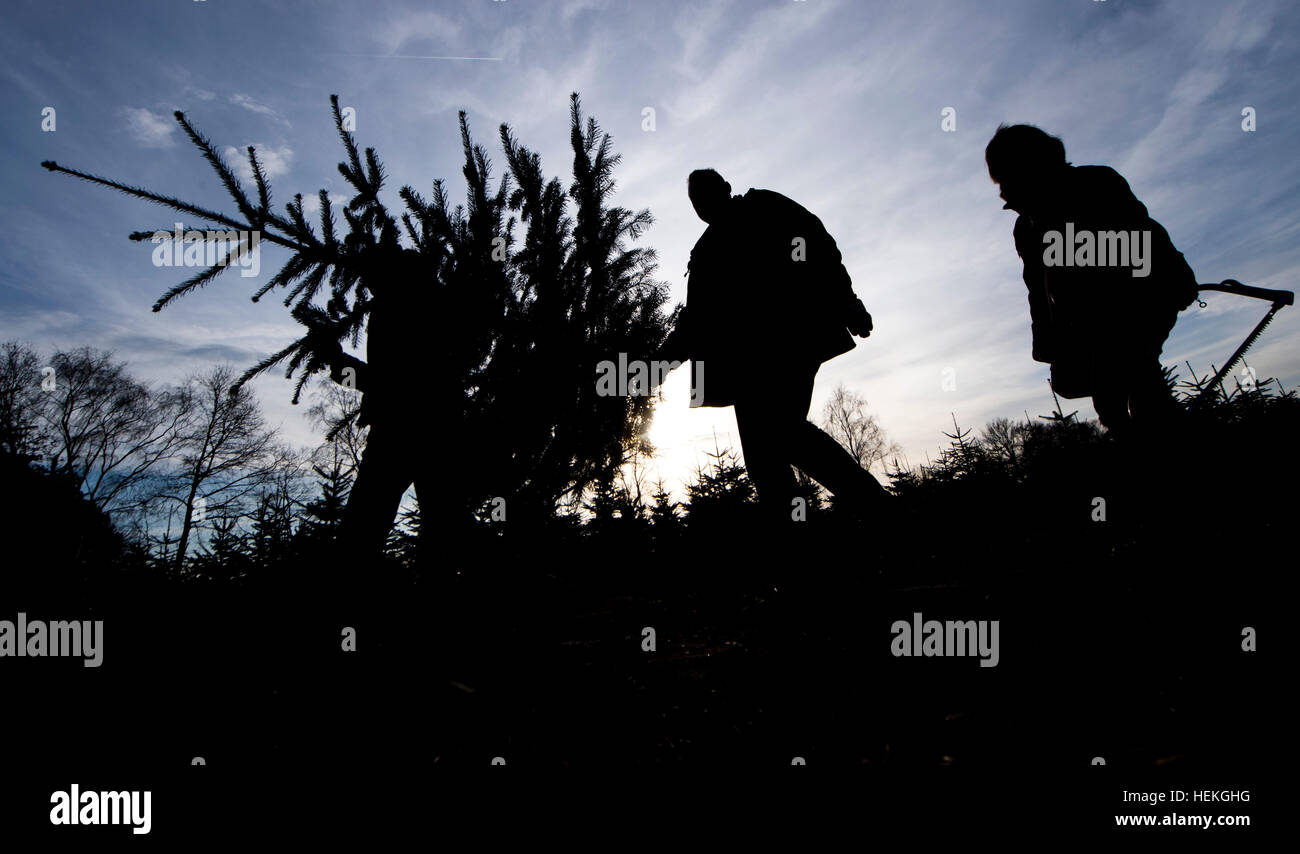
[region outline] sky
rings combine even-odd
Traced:
[[[330,93],[356,110],[356,136],[386,163],[390,207],[404,183],[426,193],[436,177],[463,199],[457,111],[466,109],[472,132],[492,155],[496,179],[505,165],[496,130],[503,121],[540,157],[547,175],[569,182],[568,97],[575,90],[622,155],[614,204],[652,212],[657,222],[637,243],[655,248],[674,302],[685,300],[688,252],[704,229],[686,198],[686,175],[695,168],[719,169],[739,194],[752,187],[781,191],[816,213],[836,241],[877,331],[818,373],[813,418],[839,383],[861,396],[911,466],[934,457],[954,423],[977,430],[995,417],[1037,417],[1053,410],[1047,366],[1031,361],[1028,304],[1007,212],[985,170],[982,149],[1000,123],[1032,122],[1063,138],[1072,163],[1114,166],[1167,231],[1204,283],[1230,278],[1265,287],[1295,289],[1300,263],[1296,103],[1300,103],[1300,4],[1270,0],[838,0],[462,0],[432,3],[160,0],[115,3],[5,0],[0,29],[0,166],[6,202],[0,214],[0,340],[22,340],[44,351],[87,345],[112,351],[143,379],[165,384],[224,361],[242,369],[293,341],[298,329],[279,300],[248,300],[284,258],[264,248],[260,278],[230,273],[156,314],[152,303],[187,273],[153,266],[151,245],[127,241],[129,231],[171,229],[178,216],[163,208],[41,169],[44,159],[234,213],[230,198],[170,117],[179,108],[222,150],[257,145],[278,203],[325,188],[342,204],[349,194],[335,166],[343,156],[328,109]],[[689,376],[681,369],[669,379],[649,437],[660,451],[649,472],[678,491],[715,446],[740,448],[731,408],[689,408]],[[1220,295],[1184,312],[1164,349],[1164,364],[1204,374],[1227,358],[1268,308],[1257,300]],[[1300,309],[1283,310],[1247,358],[1256,375],[1300,386]],[[299,445],[318,443],[303,405],[290,406],[291,382],[274,371],[254,383],[269,418]],[[1093,418],[1087,399],[1062,404]]]

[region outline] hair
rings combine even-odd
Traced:
[[[1010,125],[1001,124],[986,147],[985,158],[990,176],[994,182],[1000,183],[1010,170],[1025,166],[1035,170],[1051,170],[1068,165],[1064,144],[1060,138],[1051,135],[1036,126],[1024,124]]]
[[[700,192],[707,192],[714,188],[725,193],[730,193],[730,184],[714,169],[698,169],[691,172],[688,177],[688,193],[693,196]]]

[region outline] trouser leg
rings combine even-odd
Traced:
[[[837,498],[866,506],[887,496],[883,487],[854,457],[829,435],[807,420],[817,365],[781,376],[769,386],[765,395],[736,401],[736,415],[747,466],[761,501],[768,503],[770,510],[788,513],[798,485],[790,466],[796,466],[833,493]]]
[[[1165,381],[1157,350],[1155,354],[1148,350],[1112,360],[1099,378],[1099,386],[1093,400],[1100,421],[1119,444],[1116,462],[1121,473],[1115,488],[1121,497],[1127,496],[1131,506],[1120,515],[1133,521],[1144,520],[1159,527],[1166,511],[1177,504],[1169,504],[1169,499],[1180,493],[1176,461],[1181,455],[1183,438],[1177,426],[1184,413]]]
[[[1158,361],[1152,360],[1137,371],[1133,387],[1130,392],[1129,401],[1130,414],[1135,423],[1141,426],[1158,432],[1182,415],[1183,411],[1165,381],[1162,369]]]
[[[798,491],[789,456],[794,427],[789,418],[789,410],[772,400],[747,399],[736,401],[735,412],[746,469],[757,493],[758,500],[765,513],[774,519],[789,518],[788,510]]]
[[[825,487],[838,499],[865,505],[887,498],[887,494],[878,480],[859,464],[857,460],[835,440],[811,422],[805,421],[798,429],[793,461],[796,466]]]
[[[1131,420],[1129,413],[1129,402],[1128,389],[1121,386],[1098,388],[1094,394],[1092,400],[1100,422],[1107,431],[1118,439],[1127,437],[1130,432]]]
[[[1094,363],[1097,392],[1092,399],[1100,421],[1117,438],[1123,440],[1148,436],[1158,437],[1183,412],[1165,381],[1160,359],[1164,342],[1176,323],[1177,312],[1144,308],[1105,332],[1111,344],[1099,346]]]
[[[1097,391],[1093,397],[1094,407],[1102,424],[1117,438],[1123,440],[1144,436],[1157,437],[1184,413],[1168,387],[1159,360],[1148,358],[1130,360],[1111,368],[1099,378]]]
[[[411,451],[386,432],[372,427],[343,516],[339,536],[342,552],[350,560],[368,564],[380,554],[392,529],[403,495],[413,480],[408,458]]]

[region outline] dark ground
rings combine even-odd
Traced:
[[[4,597],[0,619],[104,619],[104,666],[57,659],[5,659],[5,722],[11,762],[55,783],[120,787],[202,773],[241,786],[271,779],[372,781],[413,774],[428,781],[439,766],[484,767],[498,757],[515,766],[752,768],[789,765],[799,756],[811,766],[869,765],[901,771],[964,766],[980,789],[1044,778],[1085,780],[1105,772],[1110,786],[1176,771],[1218,790],[1248,787],[1275,763],[1280,693],[1275,612],[1292,556],[1291,501],[1270,488],[1224,492],[1228,469],[1112,490],[1106,523],[1090,520],[1090,498],[1099,486],[1077,472],[1037,486],[915,494],[894,517],[873,526],[824,515],[801,524],[786,542],[748,517],[712,530],[661,538],[551,534],[482,540],[459,550],[450,543],[436,571],[409,578],[375,570],[362,590],[324,594],[313,562],[302,559],[280,574],[231,584],[182,584],[122,573],[15,587]],[[927,619],[1000,620],[1000,663],[983,669],[974,658],[895,658],[889,626],[917,611]],[[28,786],[22,814],[46,815],[49,805]],[[1261,652],[1241,650],[1246,625],[1259,633]],[[9,568],[38,566],[41,555],[11,555]],[[340,649],[345,625],[357,630],[357,652]],[[642,628],[656,629],[657,650],[642,651]],[[1105,823],[1112,807],[1102,806],[1090,818]],[[58,579],[56,566],[29,576]]]

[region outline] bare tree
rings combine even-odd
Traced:
[[[183,443],[183,426],[190,413],[189,397],[166,389],[156,390],[130,376],[124,363],[114,361],[111,354],[85,347],[69,352],[57,352],[51,359],[48,372],[42,370],[35,412],[50,469],[71,476],[85,495],[106,513],[117,514],[138,509],[144,498],[137,493],[159,464],[173,457]]]
[[[259,405],[251,391],[244,387],[231,391],[237,375],[230,366],[220,366],[190,378],[178,393],[187,397],[190,414],[184,428],[176,464],[154,500],[167,513],[169,533],[174,518],[180,529],[174,540],[176,548],[171,560],[177,570],[182,569],[196,531],[208,518],[227,519],[246,514],[266,489],[274,487],[283,470],[297,466],[293,453],[278,442],[278,430],[267,426]]]
[[[41,454],[40,417],[38,411],[41,400],[40,387],[42,376],[40,355],[30,347],[15,341],[9,341],[0,346],[0,452],[27,459]]]
[[[863,468],[867,469],[900,452],[899,445],[890,441],[874,416],[867,411],[867,400],[850,391],[841,382],[823,409],[822,428],[851,454]]]
[[[1006,418],[998,418],[988,423],[984,428],[982,438],[984,445],[992,450],[1002,459],[1014,468],[1020,464],[1029,424],[1013,422]]]
[[[325,377],[317,383],[315,400],[308,413],[314,425],[325,432],[325,441],[313,452],[312,463],[331,470],[337,469],[350,478],[355,476],[356,469],[360,464],[366,443],[368,428],[358,425],[356,420],[362,397],[361,392],[336,383]]]

